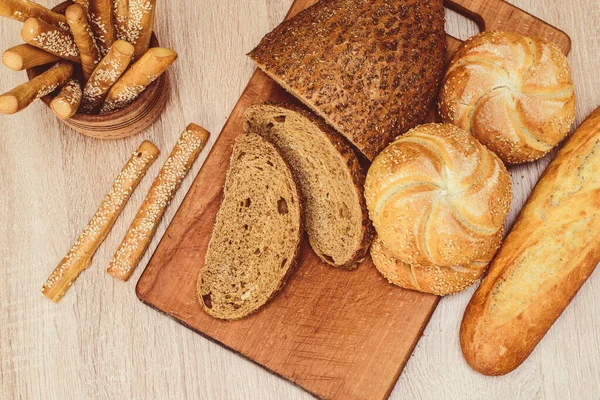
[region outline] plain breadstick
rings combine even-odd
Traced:
[[[50,106],[53,111],[59,118],[64,119],[70,118],[72,116],[77,112],[81,101],[82,91],[80,84],[76,79],[70,79],[63,87],[57,96],[50,102]]]
[[[135,45],[134,59],[138,59],[140,57],[148,50],[153,28],[155,15],[156,0],[129,0],[129,16],[127,28],[126,40]]]
[[[38,66],[55,62],[62,58],[30,45],[28,44],[20,44],[5,51],[2,56],[2,61],[5,66],[15,71],[19,71]]]
[[[72,75],[74,70],[73,64],[62,60],[46,71],[27,82],[0,96],[0,113],[9,114],[13,114],[25,108],[35,100],[51,93],[59,87],[65,84]]]
[[[111,189],[90,221],[78,238],[73,246],[44,284],[42,290],[43,295],[55,302],[59,301],[82,271],[89,267],[93,256],[100,245],[104,240],[136,187],[158,155],[159,152],[155,145],[148,141],[144,141],[130,159],[116,179]]]
[[[0,16],[2,16],[17,20],[21,22],[25,22],[29,18],[33,17],[41,19],[48,23],[67,31],[69,30],[65,17],[62,15],[52,11],[34,2],[26,0],[0,0]]]
[[[88,14],[90,22],[101,56],[105,56],[116,39],[115,31],[113,23],[112,10],[112,0],[88,0]]]
[[[113,0],[113,20],[117,37],[117,39],[124,40],[128,39],[127,35],[129,16],[129,0]]]
[[[78,63],[80,62],[79,51],[74,41],[73,37],[70,33],[56,27],[38,18],[30,18],[26,20],[21,33],[21,37],[25,42],[62,58]]]
[[[109,89],[118,79],[126,69],[131,61],[134,49],[132,45],[127,42],[118,40],[114,43],[105,57],[99,63],[87,82],[83,91],[82,104],[81,103],[82,111],[87,113],[91,113],[99,108],[103,102]]]
[[[79,50],[84,79],[87,81],[96,67],[100,59],[99,53],[94,38],[87,20],[87,14],[85,8],[78,4],[73,4],[66,9],[65,15],[73,36],[75,43]]]
[[[209,136],[208,132],[198,125],[190,124],[182,134],[151,187],[144,201],[118,249],[112,259],[107,270],[109,274],[124,281],[128,280],[142,257],[155,233],[164,212],[176,191],[195,160],[206,144]]]
[[[113,86],[109,91],[103,105],[100,110],[100,114],[108,113],[123,108],[131,103],[154,81],[174,62],[177,57],[177,53],[171,50],[163,48],[151,48],[136,62],[122,76]]]

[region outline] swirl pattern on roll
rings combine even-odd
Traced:
[[[374,161],[367,175],[365,187],[365,197],[372,221],[379,236],[393,256],[410,265],[450,267],[469,265],[472,261],[481,259],[497,241],[497,234],[502,229],[512,198],[510,176],[500,159],[466,132],[451,124],[427,124],[415,128],[389,145]]]
[[[466,41],[456,53],[447,71],[439,98],[439,112],[444,122],[452,123],[471,133],[485,145],[493,151],[507,164],[514,164],[536,160],[550,151],[568,134],[575,117],[575,96],[571,72],[567,59],[558,48],[546,40],[527,37],[515,33],[491,31],[479,34]]]

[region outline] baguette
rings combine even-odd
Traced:
[[[522,364],[574,297],[600,261],[600,189],[600,107],[588,118],[560,151],[543,175],[517,219],[515,225],[492,263],[488,274],[468,305],[461,325],[460,342],[465,359],[474,370],[486,375],[504,375]]]
[[[15,71],[19,71],[34,67],[51,63],[60,60],[61,58],[31,45],[27,44],[21,44],[6,50],[2,56],[2,61],[5,66]]]
[[[33,101],[49,94],[66,83],[73,74],[74,69],[73,64],[66,61],[61,61],[46,71],[27,82],[0,96],[0,113],[7,114],[13,114],[25,108],[33,102]]]
[[[0,0],[0,16],[2,16],[24,22],[30,17],[38,18],[54,26],[62,29],[68,32],[69,28],[67,24],[65,16],[50,10],[43,6],[32,1],[24,0]]]
[[[31,45],[62,58],[73,62],[80,63],[80,54],[73,37],[70,33],[56,27],[38,18],[28,18],[23,26],[21,33],[22,40]]]

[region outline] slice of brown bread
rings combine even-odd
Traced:
[[[249,134],[239,136],[235,143],[225,184],[223,200],[218,213],[205,258],[205,264],[199,273],[198,284],[198,297],[205,311],[213,317],[230,320],[242,318],[254,312],[270,300],[283,285],[297,261],[302,233],[302,209],[300,192],[289,167],[276,148],[259,135]]]
[[[446,39],[444,28],[444,9],[442,0],[322,0],[282,24],[265,36],[259,45],[249,53],[251,59],[282,86],[312,109],[349,140],[371,160],[393,139],[422,121],[442,79],[445,59]]]
[[[305,209],[305,226],[312,248],[322,260],[333,266],[351,269],[356,267],[365,257],[373,236],[372,229],[362,191],[365,176],[354,151],[341,136],[319,118],[302,108],[285,104],[256,104],[247,109],[244,130],[261,135],[276,146],[290,166],[300,185],[303,196]]]

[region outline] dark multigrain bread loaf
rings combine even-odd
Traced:
[[[261,42],[249,55],[257,65],[290,92],[323,117],[328,123],[345,136],[370,159],[374,158],[391,140],[421,122],[426,114],[428,106],[435,95],[443,73],[446,43],[443,0],[322,0],[313,6],[287,21],[265,36]]]
[[[289,167],[275,147],[258,134],[241,135],[235,143],[224,188],[224,197],[218,213],[205,258],[205,264],[200,272],[198,280],[198,297],[205,311],[212,316],[221,319],[239,319],[251,314],[271,299],[282,286],[297,260],[302,233],[302,212],[300,192]]]
[[[302,108],[288,105],[258,104],[249,108],[246,113],[245,130],[263,136],[276,146],[290,166],[300,185],[305,203],[305,226],[312,247],[319,257],[331,265],[346,268],[354,268],[364,259],[372,237],[372,230],[362,191],[365,177],[354,150],[348,145],[342,137],[319,118]]]

